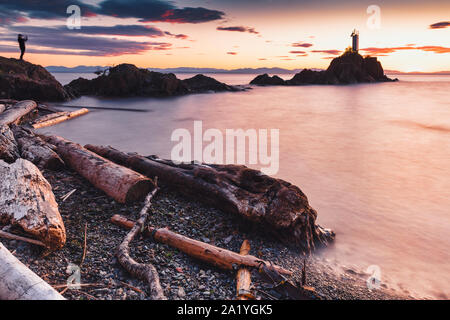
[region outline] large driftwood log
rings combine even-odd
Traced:
[[[176,248],[192,257],[196,258],[219,268],[227,270],[231,270],[235,267],[244,266],[260,269],[263,265],[269,269],[285,275],[291,275],[292,272],[283,268],[250,255],[243,255],[212,245],[186,237],[168,230],[167,228],[157,229],[149,227],[147,229],[147,234],[152,236],[153,240],[170,246]],[[129,220],[122,216],[118,215],[114,215],[111,220],[114,224],[130,229],[136,224],[134,222]]]
[[[9,163],[13,163],[16,159],[20,157],[19,152],[18,146],[13,134],[8,125],[0,126],[0,160],[3,160]]]
[[[11,128],[14,134],[15,139],[19,146],[19,150],[22,158],[26,159],[32,162],[40,168],[48,169],[53,170],[58,170],[64,168],[64,163],[58,155],[53,149],[54,147],[44,141],[39,137],[34,134],[31,130],[20,126],[12,125]]]
[[[134,171],[120,165],[118,165],[84,148],[80,145],[57,136],[41,136],[45,141],[56,146],[56,151],[63,159],[65,163],[71,167],[95,186],[120,203],[125,203],[142,200],[154,186],[152,180]]]
[[[81,108],[81,109],[71,112],[63,113],[62,111],[59,116],[48,119],[39,119],[32,125],[34,129],[36,129],[50,126],[69,120],[80,116],[85,114],[89,112],[90,111],[86,108]]]
[[[0,300],[65,300],[60,294],[41,278],[28,268],[14,256],[0,242]]]
[[[56,201],[50,185],[42,175],[38,168],[29,161],[23,159],[19,159],[14,163],[9,165],[0,159],[0,175],[1,179],[0,190],[0,223],[7,224],[16,225],[22,228],[26,232],[34,236],[53,250],[61,248],[65,243],[66,239],[66,235],[63,221],[60,215]]]
[[[144,206],[141,210],[138,221],[134,224],[129,232],[119,247],[117,253],[117,257],[119,262],[130,274],[148,282],[150,289],[151,298],[155,300],[166,300],[161,286],[156,268],[151,264],[145,264],[139,263],[132,258],[129,253],[129,245],[144,229],[144,227],[149,215],[148,211],[151,205],[151,201],[158,190],[156,185],[155,189],[147,195]]]
[[[37,107],[37,103],[31,100],[25,100],[17,103],[13,106],[2,113],[0,115],[0,126],[4,125],[8,125],[12,123],[19,124],[17,123],[21,121],[19,120]]]
[[[297,187],[285,181],[264,175],[259,171],[250,169],[244,166],[228,165],[208,165],[184,164],[176,165],[170,161],[158,159],[154,157],[145,157],[135,154],[126,154],[111,147],[107,147],[87,145],[86,148],[108,159],[131,168],[149,177],[159,176],[161,182],[191,197],[195,197],[224,211],[237,214],[245,219],[259,224],[285,244],[294,245],[304,252],[309,253],[318,246],[326,245],[334,239],[334,232],[315,224],[317,213],[309,204],[306,195]]]

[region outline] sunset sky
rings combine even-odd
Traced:
[[[0,56],[18,57],[17,33],[29,35],[25,60],[42,65],[61,65],[71,67],[79,65],[99,65],[108,66],[126,62],[142,67],[168,68],[173,67],[209,67],[230,69],[243,67],[326,68],[330,60],[351,44],[350,34],[355,27],[360,33],[360,54],[378,56],[385,69],[409,72],[414,71],[429,72],[450,70],[450,0],[424,1],[408,0],[372,1],[349,0],[345,1],[281,0],[194,0],[178,1],[156,0],[54,0],[46,1],[24,0],[6,1],[0,0]],[[69,5],[77,5],[82,9],[81,29],[69,30],[66,25],[67,15],[66,10]],[[380,8],[380,19],[376,20],[377,14],[367,8],[373,4]]]

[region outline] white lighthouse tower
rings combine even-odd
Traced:
[[[354,29],[351,35],[352,39],[352,49],[354,52],[358,52],[359,48],[359,32],[355,29]]]

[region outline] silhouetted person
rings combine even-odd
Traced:
[[[18,34],[18,40],[19,46],[21,51],[20,60],[23,60],[23,56],[25,52],[25,43],[28,39],[28,37],[26,35]]]

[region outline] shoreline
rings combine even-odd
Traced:
[[[116,260],[115,251],[127,232],[112,224],[109,219],[115,214],[120,214],[132,219],[136,219],[142,203],[126,205],[115,202],[70,169],[57,172],[44,170],[43,174],[52,186],[66,227],[67,243],[63,248],[46,256],[42,250],[27,243],[8,240],[2,241],[9,250],[18,258],[51,285],[64,285],[68,279],[67,267],[69,263],[78,265],[82,258],[84,247],[84,228],[87,223],[86,255],[81,271],[81,283],[91,284],[78,290],[66,290],[63,294],[66,299],[97,299],[104,300],[149,299],[147,282],[131,278]],[[238,218],[184,197],[163,187],[154,202],[149,223],[156,227],[170,227],[175,232],[237,252],[243,240],[248,239],[252,246],[251,254],[294,271],[293,280],[300,280],[303,261],[305,257],[292,248],[287,248],[271,237],[264,235],[253,226],[247,225]],[[227,300],[235,298],[235,273],[231,271],[223,271],[200,262],[166,245],[154,243],[149,239],[137,239],[130,247],[132,256],[140,262],[152,262],[158,270],[162,286],[169,299],[196,300],[208,299]],[[323,299],[415,299],[383,286],[371,292],[367,289],[365,281],[368,275],[350,270],[344,274],[339,275],[323,260],[313,253],[306,261],[306,285],[315,288],[316,293]],[[253,272],[252,280],[257,290],[275,295]],[[77,189],[66,201],[60,199],[73,189]],[[265,294],[258,295],[264,299]]]

